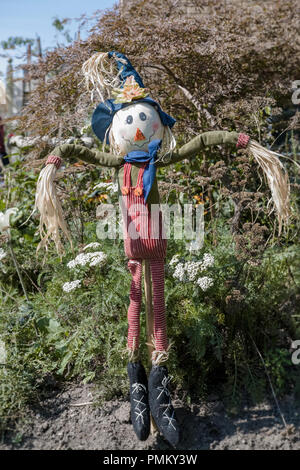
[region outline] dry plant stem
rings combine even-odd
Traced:
[[[144,260],[144,286],[145,296],[146,318],[147,340],[149,359],[149,363],[152,364],[151,359],[152,359],[152,355],[154,348],[151,342],[151,338],[153,337],[154,331],[154,321],[152,299],[152,283],[151,278],[150,265],[149,260]],[[152,416],[151,417],[150,431],[151,435],[153,435],[158,432],[157,428]]]
[[[71,405],[69,406],[79,407],[84,406],[88,406],[93,404],[95,402],[91,401],[90,402],[80,403],[69,404]]]
[[[7,187],[6,193],[5,202],[4,200],[5,206],[6,207],[10,206],[8,204],[8,203],[10,199],[11,187],[11,174],[10,172],[6,172],[5,174],[4,172],[5,183],[6,189]]]
[[[18,264],[16,259],[12,244],[11,239],[9,239],[8,244],[9,250],[14,263],[14,265],[18,275],[26,300],[29,301],[28,297],[23,280]]]
[[[152,285],[150,269],[149,261],[144,259],[144,283],[145,301],[146,317],[147,339],[149,358],[149,363],[151,364],[152,355],[154,348],[151,342],[152,337],[154,332],[154,319],[153,315],[152,296]]]
[[[12,300],[17,303],[17,300],[3,289],[0,287],[0,291],[10,298]]]
[[[280,408],[274,389],[272,383],[271,379],[269,374],[264,360],[258,348],[251,335],[250,336],[250,337],[259,356],[262,362],[268,379],[274,399],[280,415],[283,423],[286,428],[287,426],[287,424],[283,415]]]

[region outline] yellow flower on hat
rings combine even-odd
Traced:
[[[149,94],[146,88],[141,88],[135,80],[134,76],[132,75],[127,77],[123,88],[116,89],[116,91],[112,93],[114,97],[115,103],[119,103],[118,104],[130,102],[133,100],[135,100],[146,97]]]

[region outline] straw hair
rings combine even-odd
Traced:
[[[57,195],[54,179],[57,171],[55,164],[47,164],[46,167],[41,170],[38,180],[35,201],[35,207],[40,211],[40,217],[39,232],[41,237],[41,241],[37,247],[37,251],[44,247],[47,251],[49,240],[50,238],[54,241],[57,251],[60,255],[64,253],[63,247],[61,241],[59,228],[61,229],[69,241],[72,247],[71,237],[64,219],[61,204]]]
[[[108,55],[108,53],[99,52],[94,54],[83,64],[82,69],[87,90],[91,92],[91,99],[93,100],[95,90],[97,92],[102,102],[113,97],[113,92],[120,88],[122,81],[120,77],[122,70],[118,70],[115,60],[111,60]],[[123,61],[119,57],[118,61]]]
[[[288,175],[279,159],[281,155],[274,152],[263,147],[256,141],[250,140],[247,147],[260,167],[262,168],[264,176],[271,191],[272,196],[268,203],[268,207],[272,201],[275,207],[279,225],[279,236],[281,232],[283,225],[287,225],[290,217],[290,185]]]
[[[172,153],[175,149],[177,144],[174,136],[169,126],[164,126],[164,130],[162,142],[162,150],[161,155],[157,160],[157,162],[162,161],[163,161],[164,157],[168,154],[172,155]]]

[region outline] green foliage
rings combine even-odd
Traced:
[[[234,408],[246,394],[253,401],[262,400],[270,390],[270,380],[277,395],[293,391],[300,397],[299,367],[291,365],[290,345],[300,334],[299,290],[300,274],[299,225],[300,221],[295,188],[299,188],[299,177],[293,161],[285,161],[292,185],[292,213],[289,228],[278,238],[274,213],[270,216],[268,206],[270,194],[260,177],[257,166],[248,156],[223,148],[205,151],[188,165],[184,162],[159,170],[158,176],[163,202],[183,204],[192,201],[205,207],[205,246],[194,256],[187,252],[185,240],[169,240],[166,273],[166,298],[168,333],[173,343],[168,364],[176,388],[189,399],[203,397],[216,390]],[[271,147],[296,161],[299,150],[296,131],[284,131],[296,127],[296,115],[284,116],[283,108],[290,107],[290,77],[297,64],[294,36],[298,26],[294,13],[295,1],[277,2],[272,15],[262,0],[254,10],[250,2],[243,2],[244,16],[231,4],[210,0],[200,16],[178,20],[178,10],[170,8],[170,18],[162,22],[166,14],[166,1],[155,0],[155,9],[152,2],[142,2],[135,15],[109,11],[99,17],[93,37],[53,51],[31,69],[32,77],[38,81],[20,121],[22,130],[33,135],[76,136],[90,109],[90,95],[82,89],[81,65],[94,51],[118,50],[126,54],[142,73],[152,56],[153,70],[146,75],[151,93],[177,120],[175,131],[179,146],[198,133],[213,128],[245,131],[268,147],[276,140],[277,147]],[[15,205],[20,211],[13,222],[12,241],[31,302],[25,302],[13,264],[8,253],[0,262],[0,338],[6,349],[6,361],[0,367],[1,398],[0,403],[1,426],[5,430],[10,420],[20,416],[28,402],[36,399],[50,376],[59,381],[77,380],[96,383],[100,399],[128,393],[126,366],[127,311],[130,278],[121,241],[101,241],[101,249],[109,258],[104,266],[68,268],[67,263],[89,243],[97,241],[95,210],[99,202],[116,202],[116,194],[94,188],[98,182],[110,182],[113,177],[110,171],[87,166],[69,167],[58,176],[57,185],[74,243],[74,253],[66,246],[66,255],[60,260],[51,245],[46,257],[36,256],[38,219],[35,213],[27,220],[32,211],[38,171],[25,169],[23,161],[6,170],[5,183],[0,189],[0,211]],[[214,284],[205,291],[193,282],[179,282],[168,263],[176,253],[183,261],[200,260],[205,252],[213,254],[215,261],[209,272]],[[62,285],[81,279],[81,286],[69,292],[63,291]],[[53,24],[59,33],[66,34],[65,22],[55,18]],[[148,350],[142,341],[141,355],[145,364]],[[141,336],[145,339],[145,315],[142,311]],[[243,46],[251,35],[253,51]],[[270,30],[274,45],[270,47]]]
[[[294,316],[300,313],[296,299],[298,290],[299,262],[299,251],[294,246],[278,250],[274,248],[267,250],[260,263],[254,264],[237,259],[230,235],[221,225],[218,233],[219,245],[212,250],[216,260],[213,272],[214,286],[206,293],[199,290],[195,291],[193,286],[179,284],[173,287],[167,298],[167,309],[170,316],[170,336],[176,339],[178,367],[187,368],[186,383],[197,397],[203,390],[204,383],[207,389],[223,389],[223,394],[231,402],[238,403],[246,389],[253,400],[261,399],[268,389],[269,385],[264,366],[256,350],[256,346],[263,356],[274,387],[279,394],[286,392],[296,380],[297,371],[293,371],[289,351],[291,339],[296,337],[297,323]],[[174,282],[169,278],[167,284],[167,293]]]
[[[6,349],[6,362],[0,366],[1,397],[0,410],[3,428],[7,428],[9,420],[22,416],[26,403],[36,399],[50,376],[59,381],[79,380],[96,384],[100,399],[127,393],[126,355],[127,313],[130,278],[126,265],[122,242],[118,240],[97,240],[95,210],[97,202],[115,202],[116,193],[106,193],[105,186],[96,193],[94,189],[99,180],[111,181],[111,173],[97,170],[87,171],[78,166],[67,170],[57,182],[74,240],[74,253],[66,246],[66,253],[61,260],[51,246],[47,256],[36,256],[38,218],[34,215],[27,221],[33,207],[37,172],[25,170],[20,162],[15,164],[6,175],[5,185],[0,191],[1,210],[14,206],[19,207],[19,213],[13,221],[12,242],[31,301],[25,301],[12,261],[7,253],[0,264],[0,338]],[[187,252],[185,240],[169,240],[166,274],[166,300],[168,332],[173,344],[168,365],[177,388],[187,394],[187,399],[198,398],[217,390],[235,407],[246,393],[254,401],[261,399],[271,390],[265,367],[278,395],[299,388],[299,370],[291,364],[289,347],[299,332],[299,247],[292,234],[281,247],[275,240],[264,249],[249,257],[239,252],[226,220],[226,214],[220,205],[220,218],[208,221],[204,248],[194,255]],[[214,263],[206,272],[213,280],[213,285],[204,291],[194,282],[181,282],[174,278],[174,269],[168,264],[175,253],[184,262],[201,260],[204,253],[213,253]],[[96,241],[100,242],[99,249],[107,255],[107,262],[102,266],[81,266],[71,269],[66,264],[82,250],[83,246]],[[81,279],[80,286],[69,292],[63,292],[64,283]],[[190,179],[191,194],[199,194],[197,179]],[[141,356],[146,364],[147,348],[142,340]],[[145,316],[143,311],[141,333],[145,339]]]
[[[70,21],[70,20],[66,18],[64,19],[60,19],[57,17],[55,17],[52,22],[52,25],[57,31],[63,35],[67,42],[67,43],[71,43],[72,41],[72,39],[70,35],[70,31],[65,29],[66,24]]]
[[[34,39],[29,38],[25,38],[17,36],[13,37],[9,37],[6,41],[1,41],[0,46],[5,50],[13,50],[17,48],[18,47],[28,45],[28,44],[33,45],[35,41]]]

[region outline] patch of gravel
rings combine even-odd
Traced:
[[[128,401],[120,400],[113,400],[105,403],[99,407],[89,403],[93,402],[93,387],[89,385],[74,385],[61,392],[55,391],[30,410],[25,424],[20,425],[12,432],[8,433],[0,444],[0,450],[20,449],[45,450],[160,450],[171,449],[167,442],[158,434],[149,437],[147,441],[141,443],[136,437],[130,421],[130,406]],[[193,404],[189,407],[183,406],[179,400],[173,402],[180,423],[183,429],[183,439],[178,450],[202,450],[206,449],[265,450],[300,450],[300,406],[290,397],[279,403],[287,424],[285,428],[279,415],[272,403],[264,403],[254,407],[245,408],[236,415],[230,417],[226,412],[223,403],[215,397],[209,402]]]

